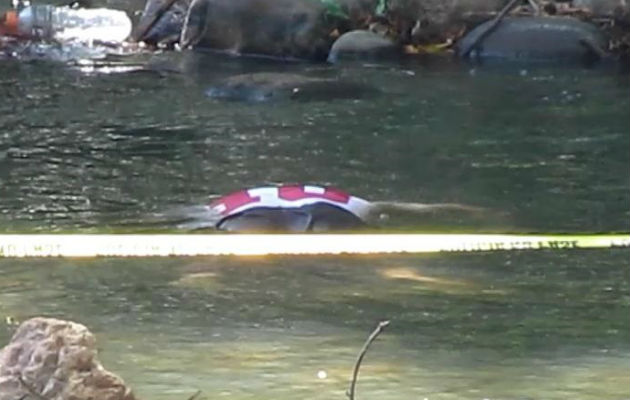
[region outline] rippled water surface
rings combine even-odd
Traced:
[[[331,184],[372,200],[470,203],[490,210],[482,218],[450,215],[427,218],[393,218],[383,222],[385,228],[440,231],[579,232],[628,231],[630,216],[630,97],[628,77],[601,70],[529,68],[476,68],[445,63],[330,67],[179,53],[137,57],[107,64],[67,66],[52,63],[0,61],[0,232],[173,230],[150,219],[152,214],[177,207],[205,203],[207,197],[254,185],[295,181]],[[0,314],[21,320],[39,314],[84,322],[96,333],[105,366],[122,375],[143,399],[185,399],[200,388],[208,398],[342,398],[358,350],[379,319],[393,321],[369,351],[359,379],[358,398],[426,399],[630,399],[630,312],[628,250],[517,252],[403,257],[227,258],[116,260],[0,260]],[[257,102],[221,101],[205,97],[206,90],[230,76],[250,72],[280,72],[332,78],[366,88],[353,96],[320,96],[310,99]],[[10,339],[12,326],[1,326],[0,344]],[[137,68],[137,72],[111,73],[120,65]]]
[[[629,395],[628,360],[630,356],[628,250],[606,251],[543,252],[373,258],[353,257],[236,259],[230,258],[63,261],[0,261],[0,313],[22,319],[34,314],[74,319],[87,325],[96,333],[104,365],[121,374],[144,399],[186,398],[199,388],[210,398],[343,398],[354,360],[367,335],[379,320],[391,319],[391,325],[369,350],[358,382],[359,398],[426,399],[568,399],[627,399]],[[0,329],[0,342],[8,340],[10,328]],[[318,371],[326,371],[326,379],[318,379]]]
[[[595,231],[629,229],[630,101],[627,76],[588,70],[494,70],[455,66],[447,64],[340,68],[308,65],[283,65],[261,60],[249,61],[188,54],[167,54],[151,59],[152,71],[114,74],[86,73],[52,64],[6,62],[0,63],[0,82],[4,94],[0,109],[0,231],[103,229],[127,223],[142,224],[148,213],[183,205],[203,204],[209,195],[225,193],[245,187],[278,182],[307,182],[331,184],[372,200],[470,203],[486,207],[505,217],[487,221],[485,228],[538,231]],[[373,88],[348,99],[283,100],[258,103],[224,102],[204,97],[207,88],[234,74],[263,71],[332,77]],[[405,222],[417,229],[428,228],[419,221]],[[457,226],[458,221],[442,221]]]

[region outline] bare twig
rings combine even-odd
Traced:
[[[492,21],[485,30],[478,35],[469,45],[461,50],[461,54],[464,58],[469,54],[472,49],[486,37],[495,30],[503,18],[522,0],[511,0]]]
[[[608,55],[598,44],[591,40],[584,38],[585,39],[580,39],[580,44],[585,47],[597,56],[598,58],[603,59],[607,57]]]
[[[187,399],[188,400],[193,400],[195,399],[202,393],[201,390],[199,390],[196,392]]]
[[[388,326],[390,322],[389,320],[385,320],[380,322],[375,329],[369,336],[359,354],[354,367],[352,379],[348,390],[346,394],[350,400],[354,400],[356,383],[357,381],[359,369],[362,361],[370,345],[384,329],[384,328]]]
[[[39,400],[49,400],[49,399],[36,391],[34,387],[24,381],[24,379],[20,376],[18,376],[18,380],[22,386],[26,389],[28,393],[34,397]]]

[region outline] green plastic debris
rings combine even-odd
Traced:
[[[378,2],[375,10],[375,14],[378,16],[385,16],[386,10],[387,12],[388,0],[378,0]]]
[[[339,3],[335,0],[320,0],[322,4],[326,7],[326,11],[327,15],[336,17],[342,19],[348,19],[349,17],[347,13],[343,9]]]

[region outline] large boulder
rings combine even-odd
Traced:
[[[195,47],[226,51],[235,54],[245,54],[262,55],[274,57],[319,60],[325,60],[333,40],[331,34],[338,24],[337,18],[329,13],[322,1],[304,0],[194,0],[189,11],[182,34],[181,44],[185,47]]]
[[[395,42],[388,38],[370,31],[360,30],[348,32],[340,36],[333,44],[328,57],[329,62],[336,62],[346,60],[372,60],[395,59],[401,54],[399,47]]]
[[[361,83],[333,78],[313,77],[300,74],[282,73],[253,73],[232,76],[209,88],[206,92],[207,96],[216,99],[233,101],[258,102],[284,100],[308,101],[329,100],[343,98],[359,98],[376,93],[374,88]]]
[[[9,344],[0,351],[0,400],[10,400],[38,398],[45,398],[49,400],[136,400],[131,391],[119,377],[104,369],[96,357],[96,347],[95,338],[85,326],[72,322],[49,318],[33,318],[21,324],[13,336]]]
[[[607,43],[602,33],[593,25],[576,19],[564,17],[505,17],[494,29],[490,29],[492,21],[488,21],[475,28],[458,42],[457,49],[460,56],[487,60],[494,59],[516,61],[535,61],[586,62],[601,58]]]

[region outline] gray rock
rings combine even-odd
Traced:
[[[391,40],[378,34],[369,31],[361,30],[356,30],[341,35],[334,43],[330,51],[328,58],[328,62],[337,62],[345,60],[373,60],[394,59],[400,57],[400,52],[398,46]]]
[[[187,15],[181,39],[182,46],[220,50],[236,54],[264,55],[273,57],[318,60],[325,60],[332,43],[330,33],[336,28],[338,21],[328,15],[324,5],[321,1],[302,0],[194,0]]]
[[[135,396],[119,377],[104,369],[96,357],[96,345],[94,337],[85,326],[73,322],[47,318],[33,318],[21,324],[13,336],[9,344],[0,350],[0,400],[12,400],[38,397],[33,392],[49,400],[87,399],[110,400],[135,400]]]
[[[258,102],[281,100],[314,101],[347,98],[359,98],[376,93],[375,89],[362,83],[352,82],[329,78],[311,77],[297,74],[279,73],[254,73],[233,76],[216,85],[211,87],[206,91],[206,95],[212,98],[233,101]]]
[[[487,60],[492,59],[519,61],[557,61],[578,63],[600,59],[606,47],[606,41],[602,33],[594,25],[571,18],[563,17],[505,17],[492,32],[478,42],[470,52],[468,57]],[[475,40],[486,31],[492,21],[488,21],[478,26],[461,39],[457,45],[458,53],[462,56],[463,49],[468,49]]]

